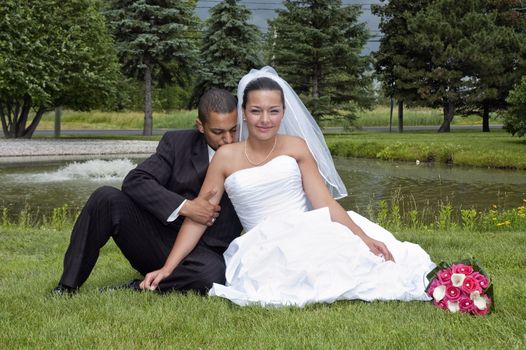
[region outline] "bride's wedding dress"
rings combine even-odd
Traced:
[[[261,166],[240,170],[230,175],[225,181],[225,188],[236,210],[246,233],[232,242],[224,254],[226,263],[226,285],[214,284],[208,295],[224,297],[239,305],[257,304],[266,305],[291,305],[302,306],[313,303],[329,303],[342,299],[381,300],[429,300],[425,293],[426,274],[436,266],[427,254],[419,245],[399,241],[385,229],[354,212],[348,212],[352,219],[371,237],[385,243],[397,262],[386,261],[370,252],[367,246],[345,226],[331,221],[328,208],[308,211],[308,201],[303,190],[300,170],[295,159],[282,154]]]

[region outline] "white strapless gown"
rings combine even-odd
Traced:
[[[428,254],[418,245],[399,241],[385,229],[354,212],[348,212],[351,218],[371,237],[385,243],[397,262],[386,261],[370,252],[366,245],[346,227],[338,223],[332,222],[327,208],[308,211],[306,195],[303,190],[300,170],[295,159],[289,156],[279,156],[262,166],[240,170],[230,175],[225,182],[225,188],[234,206],[246,233],[232,242],[224,254],[226,265],[226,285],[214,284],[208,295],[226,298],[241,306],[252,304],[283,306],[288,305],[302,306],[313,303],[331,303],[337,300],[361,299],[366,301],[377,300],[430,300],[425,293],[426,274],[435,267]]]

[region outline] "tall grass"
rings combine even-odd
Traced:
[[[495,204],[490,208],[479,210],[473,208],[453,207],[450,203],[441,201],[431,209],[429,203],[419,208],[412,197],[404,196],[399,189],[391,194],[389,199],[371,203],[362,212],[370,219],[391,230],[398,231],[406,228],[421,230],[440,230],[459,229],[467,231],[487,232],[518,231],[526,227],[526,198],[514,208],[500,208]],[[41,214],[38,209],[34,210],[27,206],[22,209],[17,213],[11,213],[7,207],[0,208],[0,227],[27,229],[36,227],[60,230],[71,227],[80,213],[79,208],[70,208],[67,203],[60,207],[52,209],[49,214]]]
[[[38,227],[60,230],[71,227],[80,213],[79,208],[71,208],[68,204],[64,204],[63,206],[52,209],[50,213],[40,213],[39,209],[34,209],[27,205],[16,213],[11,212],[7,206],[0,209],[1,214],[0,221],[0,227],[11,228],[28,229]]]
[[[365,211],[368,217],[382,226],[394,231],[399,231],[407,228],[420,231],[425,230],[461,230],[467,232],[498,232],[523,230],[526,226],[526,198],[514,208],[503,209],[495,205],[484,210],[478,210],[471,208],[454,208],[449,202],[440,202],[431,210],[429,206],[417,207],[414,201],[410,198],[406,198],[397,190],[388,200],[381,200],[376,205],[370,204]]]

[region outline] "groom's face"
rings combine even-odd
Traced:
[[[201,122],[198,118],[196,124],[199,131],[203,133],[208,144],[212,149],[217,150],[220,146],[234,142],[237,126],[237,111],[233,110],[232,112],[224,113],[210,112],[205,122]]]

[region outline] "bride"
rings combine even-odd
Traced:
[[[208,294],[226,298],[237,304],[288,305],[303,306],[307,304],[347,299],[376,300],[430,300],[425,293],[426,274],[436,266],[424,250],[415,244],[399,241],[388,231],[354,212],[346,212],[335,199],[346,196],[347,192],[335,168],[322,134],[314,120],[292,88],[269,67],[253,70],[242,78],[238,86],[240,142],[219,148],[210,165],[201,192],[217,191],[212,201],[217,203],[226,189],[246,233],[232,242],[224,255],[226,263],[226,285],[214,284]],[[155,289],[161,280],[168,276],[198,242],[207,226],[186,219],[164,267],[147,274],[141,284],[142,289]]]

